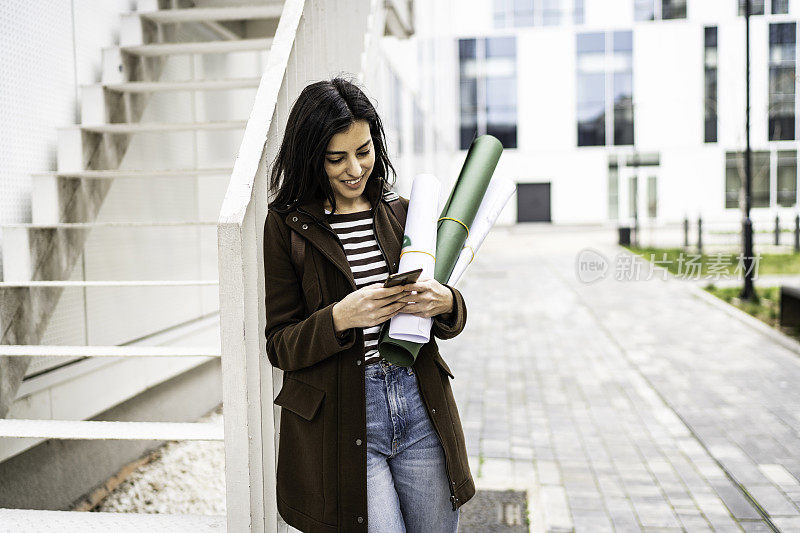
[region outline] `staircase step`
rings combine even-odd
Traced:
[[[257,38],[223,41],[214,41],[179,43],[163,43],[129,46],[125,46],[120,48],[123,53],[141,56],[158,56],[184,54],[203,54],[226,53],[242,51],[268,51],[272,43],[273,38]]]
[[[168,441],[172,440],[183,441],[195,440],[210,441],[224,441],[224,425],[219,423],[191,422],[137,422],[115,421],[59,420],[24,419],[0,419],[0,437],[17,438],[42,438],[68,440],[149,440]]]
[[[50,177],[54,176],[68,178],[103,179],[149,178],[172,177],[188,177],[202,175],[220,175],[229,177],[232,172],[232,167],[216,168],[180,169],[166,169],[162,170],[156,169],[120,169],[100,170],[64,171],[54,171],[33,173],[32,177]]]
[[[92,281],[52,280],[37,280],[33,281],[16,281],[0,282],[0,289],[7,288],[40,287],[144,287],[174,286],[208,286],[219,285],[219,280],[134,280],[130,281],[116,280]]]
[[[203,122],[169,123],[150,122],[140,123],[117,123],[93,125],[78,125],[81,130],[99,133],[125,134],[132,133],[157,132],[183,131],[200,130],[206,131],[211,130],[243,129],[246,125],[247,121],[243,120],[235,121],[215,121]]]
[[[168,9],[146,12],[137,12],[139,16],[158,23],[173,23],[207,21],[239,20],[273,18],[280,18],[283,6],[279,3],[271,5],[257,6],[239,6],[204,8]]]
[[[0,345],[0,356],[47,357],[197,357],[201,356],[214,357],[221,357],[219,348],[204,346],[142,346],[138,345],[128,346],[80,346],[58,345]]]
[[[248,88],[257,88],[262,78],[256,77],[250,78],[243,78],[200,80],[160,81],[141,81],[118,83],[112,83],[104,84],[104,87],[110,90],[129,93],[161,92],[174,91],[193,91],[237,89]]]
[[[224,533],[226,529],[226,516],[129,513],[94,512],[11,509],[0,508],[0,523],[15,533],[38,533],[44,531],[81,532],[100,531],[126,533],[146,531],[150,533],[170,533],[209,532]]]
[[[218,221],[186,221],[164,222],[132,222],[121,221],[117,222],[94,222],[72,223],[37,224],[31,223],[20,223],[4,224],[0,225],[1,228],[54,229],[90,229],[111,227],[118,228],[145,227],[171,227],[194,226],[213,226],[217,225]]]

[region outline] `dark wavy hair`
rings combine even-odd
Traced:
[[[270,190],[276,192],[270,206],[282,210],[306,203],[311,200],[327,198],[335,213],[336,205],[334,195],[324,168],[324,153],[333,135],[347,130],[355,121],[364,120],[368,122],[375,153],[375,162],[365,188],[377,189],[381,194],[393,185],[396,178],[396,172],[388,157],[384,130],[381,120],[369,99],[354,82],[339,77],[313,83],[304,88],[291,108],[281,146],[272,166],[270,178]]]

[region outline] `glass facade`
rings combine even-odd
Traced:
[[[633,0],[634,4],[634,19],[638,21],[664,20],[675,19],[685,19],[687,16],[687,0]]]
[[[687,16],[687,0],[662,0],[662,19],[666,20],[673,19],[685,19]]]
[[[764,0],[750,0],[750,15],[764,15],[765,11],[765,4]],[[744,16],[746,8],[746,0],[739,0],[739,9],[738,11],[739,15]]]
[[[717,142],[717,128],[718,124],[717,105],[718,101],[717,96],[717,27],[713,26],[704,28],[704,100],[705,104],[704,123],[704,143]]]
[[[783,207],[792,207],[796,204],[797,196],[797,150],[777,151],[777,182],[776,186],[777,192],[777,205]]]
[[[770,207],[770,153],[766,151],[751,151],[752,175],[752,185],[751,189],[752,197],[752,207]],[[740,194],[742,194],[742,187],[745,177],[745,157],[743,152],[726,152],[726,185],[725,208],[740,208]]]
[[[534,26],[534,0],[494,0],[493,9],[494,21],[494,26],[502,28]]]
[[[578,132],[578,146],[592,146],[605,145],[605,107],[606,103],[605,90],[605,33],[586,33],[577,35],[577,110]]]
[[[584,0],[573,0],[573,24],[584,24],[585,12]]]
[[[483,39],[459,39],[460,87],[460,149],[467,149],[476,135],[489,134],[498,138],[505,148],[517,148],[516,37],[495,37]]]
[[[613,56],[611,60],[611,73],[613,86],[614,140],[614,145],[634,145],[633,77],[632,44],[632,31],[620,31],[612,33],[613,43]]]
[[[493,0],[493,19],[495,27],[502,28],[510,28],[540,26],[549,26],[572,23],[577,24],[582,24],[584,20],[584,0]]]
[[[577,35],[577,70],[576,74],[577,94],[577,146],[628,145],[634,144],[633,74],[632,69],[632,32],[627,31],[604,33],[585,33]],[[606,119],[607,112],[611,114],[610,131]],[[606,87],[610,88],[610,95],[606,91]]]
[[[769,33],[769,140],[795,140],[795,73],[796,23],[791,23],[782,23],[770,24]]]
[[[772,14],[788,14],[789,8],[789,0],[772,0],[771,5]]]

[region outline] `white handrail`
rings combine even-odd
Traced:
[[[218,219],[218,238],[220,313],[226,468],[227,530],[239,532],[277,531],[278,523],[275,488],[275,473],[279,411],[272,401],[282,381],[281,371],[272,368],[265,354],[265,323],[263,251],[263,227],[267,211],[269,168],[279,148],[291,104],[306,84],[343,72],[359,76],[365,47],[368,18],[373,2],[364,0],[354,6],[347,0],[286,0],[269,54],[266,69],[260,83]]]

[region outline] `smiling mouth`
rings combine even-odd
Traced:
[[[363,176],[357,179],[348,181],[342,181],[350,185],[354,185],[360,182],[363,178]]]

